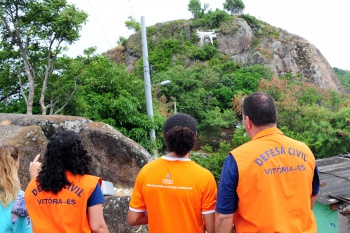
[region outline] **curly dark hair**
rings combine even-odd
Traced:
[[[179,157],[183,157],[194,147],[197,137],[197,124],[194,118],[184,113],[178,113],[171,116],[165,121],[163,129],[163,133],[164,137],[167,147],[168,152],[175,152]]]
[[[67,185],[71,185],[66,176],[66,170],[76,175],[90,174],[89,167],[92,161],[92,159],[84,148],[79,134],[73,131],[67,130],[54,134],[49,140],[44,157],[44,161],[42,165],[42,168],[38,175],[36,180],[44,191],[50,191],[56,194],[63,188]]]

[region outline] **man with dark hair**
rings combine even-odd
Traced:
[[[168,154],[145,165],[136,178],[134,189],[129,206],[128,218],[128,222],[131,226],[149,224],[149,233],[160,232],[165,233],[180,232],[203,233],[205,229],[209,233],[214,233],[214,217],[216,197],[217,191],[215,179],[209,171],[190,160],[190,152],[193,148],[197,138],[197,124],[194,118],[184,113],[178,113],[171,116],[165,121],[163,129],[163,134],[167,147]]]
[[[262,92],[255,92],[243,100],[243,122],[247,133],[251,141],[231,151],[225,161],[220,179],[217,199],[215,227],[216,233],[229,233],[235,228],[235,233],[252,232],[290,232],[297,233],[301,232],[316,233],[316,222],[312,211],[319,189],[319,179],[317,165],[313,154],[307,145],[286,136],[277,128],[277,116],[275,104],[271,96]]]

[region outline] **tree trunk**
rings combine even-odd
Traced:
[[[19,36],[17,38],[17,43],[20,49],[20,50],[23,60],[25,71],[28,80],[29,90],[29,91],[26,104],[27,104],[27,110],[26,114],[32,115],[32,111],[34,99],[35,89],[35,83],[34,85],[35,76],[34,72],[33,72],[29,61],[28,60],[27,52],[25,50]]]

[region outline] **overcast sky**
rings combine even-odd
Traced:
[[[325,57],[332,67],[336,67],[350,71],[350,0],[243,0],[246,7],[243,13],[251,15],[274,26],[279,27],[304,38],[317,47]],[[124,22],[128,20],[128,16],[132,16],[139,22],[144,15],[146,27],[161,22],[179,19],[190,19],[192,16],[187,7],[189,0],[73,0],[68,0],[69,3],[73,3],[80,9],[86,11],[89,15],[87,24],[83,26],[80,40],[69,47],[68,55],[75,56],[82,53],[85,48],[96,46],[98,54],[117,46],[118,37],[122,36],[128,38],[133,32],[126,29]],[[214,11],[216,8],[223,9],[222,5],[225,0],[201,0],[202,3],[207,3]]]

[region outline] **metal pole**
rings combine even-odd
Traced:
[[[149,70],[148,54],[147,39],[145,21],[144,16],[141,16],[141,26],[142,46],[143,57],[144,77],[145,89],[147,113],[153,124],[154,121],[153,114],[152,94],[151,91],[150,73]],[[156,140],[155,131],[153,127],[150,130],[150,139],[154,150],[153,159],[157,158]]]

